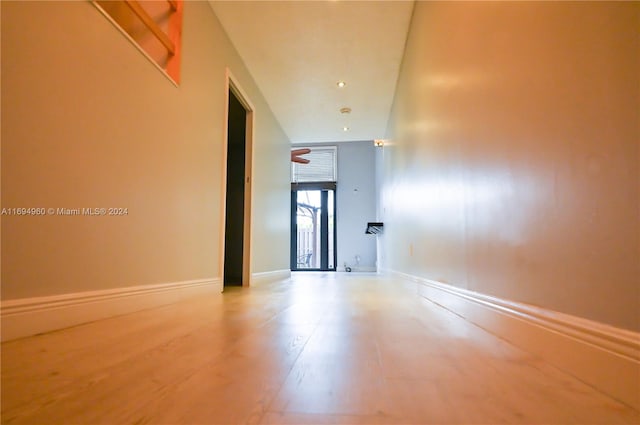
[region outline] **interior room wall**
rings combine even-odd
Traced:
[[[337,146],[337,188],[336,192],[337,260],[337,271],[345,271],[345,264],[352,268],[352,271],[376,271],[376,259],[377,253],[376,236],[365,234],[367,222],[376,221],[376,194],[375,188],[376,174],[375,147],[372,141],[358,141],[360,142],[326,143],[309,145],[297,144],[293,147],[306,146]],[[359,256],[359,263],[355,260]]]
[[[389,143],[383,150],[379,211],[387,229],[382,239],[384,267],[510,300],[524,302],[632,330],[640,330],[640,273],[639,174],[640,46],[637,32],[640,4],[618,2],[416,2],[388,132]]]
[[[221,27],[207,2],[184,2],[184,13],[181,82],[177,88],[138,51],[89,1],[2,2],[2,206],[8,208],[127,208],[127,216],[2,216],[2,300],[220,277],[221,215],[224,192],[222,176],[226,98],[225,71],[228,66],[255,108],[254,172],[253,177],[253,272],[288,269],[289,211],[288,140]]]

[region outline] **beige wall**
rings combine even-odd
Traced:
[[[2,216],[2,299],[9,299],[138,285],[220,277],[220,217],[223,194],[222,168],[225,106],[225,66],[229,66],[256,109],[255,142],[253,272],[288,268],[289,218],[288,141],[206,2],[185,2],[184,15],[181,85],[177,89],[88,2],[2,2],[2,207],[127,207],[127,217],[26,217]]]
[[[385,267],[512,300],[529,303],[638,331],[640,294],[639,162],[640,54],[637,31],[640,26],[639,3],[498,2],[494,3],[417,2],[415,9],[389,128],[390,146],[385,146],[381,213],[385,223],[383,263]]]

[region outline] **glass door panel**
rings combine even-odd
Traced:
[[[335,270],[335,191],[331,189],[297,189],[292,191],[292,243],[291,270],[315,270],[330,271]]]
[[[334,247],[335,241],[335,192],[336,191],[332,190],[327,191],[328,195],[327,205],[328,225],[328,270],[336,270],[335,259],[335,249]]]
[[[321,245],[320,231],[322,209],[321,202],[321,190],[304,190],[297,192],[297,211],[296,215],[297,233],[296,255],[297,261],[296,269],[320,269]]]

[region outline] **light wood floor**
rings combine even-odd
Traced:
[[[385,277],[344,274],[296,274],[290,281],[213,295],[12,342],[2,345],[2,423],[57,424],[391,424],[497,424],[501,423],[572,424],[639,424],[640,414],[536,358],[507,343],[434,304],[415,295],[415,285]]]

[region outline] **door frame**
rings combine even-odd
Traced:
[[[293,271],[337,271],[337,182],[304,182],[302,183],[291,183],[291,213],[290,252],[290,269]],[[334,268],[326,270],[319,268],[308,268],[300,269],[292,266],[297,263],[297,225],[295,217],[297,216],[297,196],[294,196],[295,191],[314,190],[326,191],[330,190],[334,191],[333,206],[334,204],[333,213],[334,220],[333,225],[333,262]]]
[[[225,243],[226,223],[226,206],[228,138],[229,98],[230,90],[246,110],[245,154],[244,209],[243,258],[242,287],[250,287],[251,273],[251,251],[252,231],[251,227],[252,219],[253,189],[252,191],[254,126],[255,119],[254,115],[255,108],[244,90],[228,67],[225,70],[224,115],[223,132],[221,178],[222,183],[220,196],[222,200],[220,211],[220,221],[219,260],[218,265],[223,291],[224,286]]]

